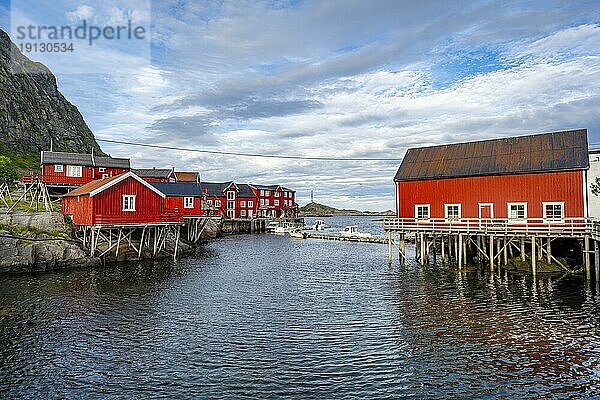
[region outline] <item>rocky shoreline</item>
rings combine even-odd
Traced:
[[[119,253],[118,260],[114,256],[102,258],[89,256],[89,252],[84,248],[80,242],[71,238],[71,227],[66,223],[62,214],[57,212],[49,213],[40,213],[19,211],[9,214],[0,208],[0,274],[14,274],[51,271],[65,269],[85,267],[92,267],[117,262],[152,258],[152,254],[143,252],[140,258],[136,252],[124,250]],[[211,224],[203,235],[203,241],[220,236],[220,226],[216,224]],[[196,246],[180,242],[178,248],[178,256],[183,256],[193,252]]]

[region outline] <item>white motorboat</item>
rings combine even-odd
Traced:
[[[294,224],[287,222],[280,222],[273,232],[277,234],[281,234],[288,233],[296,228]]]
[[[355,225],[349,225],[351,226],[347,226],[341,231],[340,232],[340,236],[349,237],[358,237],[367,238],[372,237],[371,233],[367,233],[359,232],[358,227]]]
[[[316,220],[312,227],[312,230],[321,231],[330,228],[330,226],[326,225],[324,221],[322,220]]]
[[[275,230],[279,227],[280,223],[276,221],[271,221],[273,222],[270,222],[266,225],[265,230],[267,232],[275,232]]]

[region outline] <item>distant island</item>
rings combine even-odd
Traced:
[[[329,206],[321,204],[315,202],[311,202],[299,208],[300,216],[307,217],[324,217],[338,215],[363,215],[368,216],[389,215],[393,216],[396,212],[389,210],[382,212],[365,211],[346,209],[339,209]]]

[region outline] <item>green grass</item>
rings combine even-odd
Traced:
[[[38,235],[45,235],[55,237],[66,237],[66,233],[59,231],[49,231],[32,227],[22,226],[16,226],[4,224],[0,223],[0,231],[6,231],[12,234],[17,235],[23,233],[28,233]]]

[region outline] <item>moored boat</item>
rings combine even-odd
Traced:
[[[351,237],[368,238],[372,237],[371,233],[367,233],[361,232],[359,231],[357,226],[355,225],[350,225],[345,227],[341,232],[340,230],[340,236],[345,237]]]

